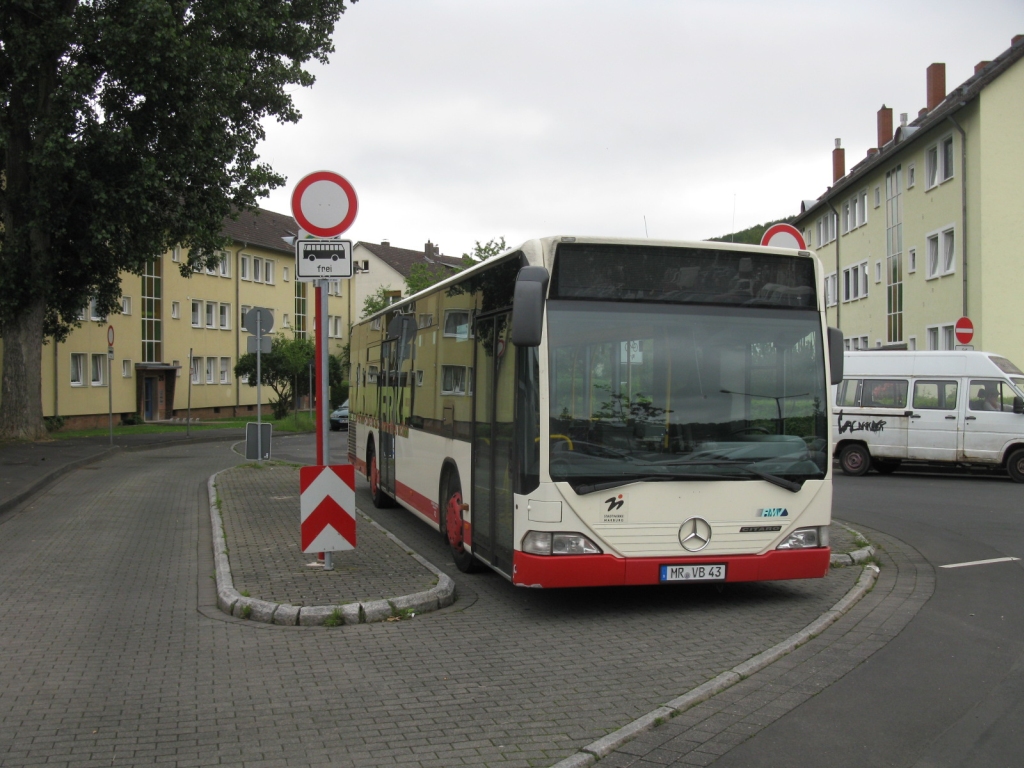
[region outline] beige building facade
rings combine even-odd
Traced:
[[[878,144],[847,172],[839,139],[833,152],[833,185],[816,200],[805,200],[794,223],[823,262],[829,323],[843,330],[848,348],[952,349],[958,346],[953,328],[960,316],[970,317],[975,329],[972,347],[999,353],[1024,365],[1024,337],[1020,334],[1017,309],[1023,284],[1020,266],[1024,253],[1024,193],[1020,181],[1024,174],[1024,38],[1018,35],[1007,50],[993,60],[979,63],[972,78],[947,92],[944,64],[932,64],[926,71],[926,105],[912,121],[903,113],[895,130],[892,109],[883,105],[876,116]]]

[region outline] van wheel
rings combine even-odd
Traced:
[[[886,476],[895,472],[901,465],[901,459],[874,459],[872,462],[872,466],[875,471]]]
[[[481,564],[472,553],[465,549],[463,537],[463,517],[464,505],[461,490],[461,485],[457,471],[452,471],[448,477],[442,497],[443,504],[441,510],[443,524],[446,537],[454,562],[460,571],[467,573],[475,572],[481,570]]]
[[[871,458],[869,452],[863,445],[857,444],[849,444],[842,449],[839,457],[840,467],[845,474],[853,476],[862,476],[867,472],[871,465]]]
[[[1007,468],[1011,477],[1015,482],[1024,483],[1024,449],[1018,449],[1011,454],[1007,461]]]

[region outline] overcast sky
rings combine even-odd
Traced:
[[[876,112],[883,103],[914,118],[925,102],[925,68],[932,62],[946,62],[948,91],[969,77],[978,61],[995,58],[1024,27],[1022,0],[806,2],[653,0],[361,0],[346,12],[335,30],[335,51],[328,67],[315,67],[316,85],[292,94],[304,118],[297,124],[269,124],[260,155],[289,181],[261,204],[288,214],[291,188],[304,174],[324,168],[346,176],[359,194],[359,215],[346,237],[419,249],[428,238],[451,256],[470,250],[475,242],[504,234],[510,244],[550,234],[588,234],[633,237],[651,238],[704,239],[798,212],[800,200],[819,196],[830,182],[833,139],[842,138],[849,168],[876,142]]]

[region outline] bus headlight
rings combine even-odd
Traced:
[[[578,533],[554,533],[539,531],[530,531],[523,537],[522,548],[524,552],[537,555],[563,555],[602,554],[602,550],[588,538]]]
[[[825,547],[829,545],[829,535],[827,527],[810,527],[797,529],[788,535],[777,547],[777,549],[792,549]]]

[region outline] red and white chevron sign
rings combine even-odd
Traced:
[[[301,552],[331,552],[355,549],[356,543],[354,467],[350,464],[333,466],[307,466],[300,469]]]

